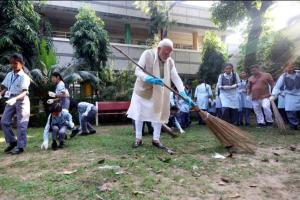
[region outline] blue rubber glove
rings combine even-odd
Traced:
[[[184,98],[185,102],[189,104],[189,106],[194,107],[195,105],[192,99],[187,95],[185,91],[183,91],[179,93],[181,96],[185,98],[185,100]]]
[[[163,81],[161,79],[152,77],[153,76],[146,76],[144,80],[146,83],[155,85],[159,85],[163,86]]]

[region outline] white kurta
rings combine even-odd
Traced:
[[[162,108],[160,112],[167,112],[162,115],[167,117],[161,118],[162,114],[156,112],[155,110],[157,106],[156,104],[161,102],[156,102],[157,100],[154,95],[149,99],[144,98],[140,96],[134,91],[132,97],[130,106],[127,112],[128,117],[134,120],[139,121],[146,121],[162,123],[167,123],[170,112],[170,92],[167,88],[159,86],[153,86],[153,88],[162,88],[159,91],[163,97],[166,96],[169,98],[164,98],[164,105],[168,107]],[[145,68],[146,64],[153,63],[153,71],[155,71],[155,68],[160,67],[156,64],[155,64],[158,59],[157,50],[153,49],[151,50],[146,50],[142,55],[138,63],[141,66]],[[170,79],[174,84],[179,92],[184,91],[184,86],[174,65],[171,70],[169,75]],[[148,75],[143,72],[139,67],[136,67],[135,72],[137,79],[143,80]],[[148,55],[152,52],[149,51],[155,51],[155,58],[153,58]],[[166,82],[166,75],[165,73],[163,81]]]
[[[219,97],[221,101],[222,107],[226,107],[234,109],[238,109],[239,107],[239,101],[238,97],[237,88],[231,89],[223,89],[219,88],[222,86],[222,74],[221,74],[218,79],[217,87],[220,91],[220,93]],[[239,76],[236,74],[235,73],[236,77],[236,83],[240,82]],[[228,79],[231,76],[229,76],[225,73],[224,72],[224,77]]]
[[[203,83],[202,83],[196,87],[194,96],[197,100],[197,105],[200,109],[207,110],[208,108],[209,97],[213,95],[212,94],[211,86],[207,84]]]

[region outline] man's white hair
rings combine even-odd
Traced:
[[[158,47],[162,48],[163,46],[167,46],[172,48],[173,50],[173,43],[170,39],[166,38],[165,38],[159,42]]]

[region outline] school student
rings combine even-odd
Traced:
[[[13,70],[7,74],[1,85],[0,98],[4,98],[7,99],[6,104],[1,120],[1,125],[5,136],[5,140],[8,145],[3,152],[8,153],[15,155],[22,153],[27,144],[27,127],[29,122],[30,112],[30,103],[28,95],[28,91],[30,83],[30,79],[28,75],[23,71],[25,63],[21,54],[14,53],[10,58],[10,64]],[[12,129],[12,119],[15,113],[17,117],[17,140]]]
[[[56,85],[55,93],[51,91],[48,92],[49,96],[55,98],[59,99],[59,101],[63,109],[69,110],[70,104],[70,96],[67,88],[66,87],[62,77],[59,72],[53,72],[51,76],[51,79],[52,83]]]
[[[81,136],[84,136],[97,133],[95,128],[93,128],[92,123],[91,125],[93,119],[95,118],[97,110],[95,105],[87,102],[80,102],[78,105],[79,120],[81,129]],[[72,135],[71,136],[72,138]]]
[[[248,86],[247,73],[244,71],[243,70],[240,74],[240,78],[241,78],[240,82],[238,84],[238,90],[239,104],[238,121],[238,125],[242,125],[249,126],[250,124],[250,116],[252,109],[252,103],[247,96],[247,90]]]
[[[197,106],[202,110],[206,111],[208,110],[209,98],[213,97],[212,96],[212,92],[211,87],[210,85],[205,83],[205,80],[200,80],[199,84],[196,88],[195,91],[194,96],[196,103]],[[198,117],[199,123],[200,125],[204,123],[199,114],[198,113]]]
[[[237,85],[240,81],[238,74],[234,72],[232,63],[226,63],[224,67],[224,73],[219,75],[217,85],[218,90],[220,90],[220,94],[219,97],[221,101],[222,107],[222,119],[226,121],[235,125],[239,124],[238,123],[238,110],[239,104],[237,90]]]
[[[51,105],[50,112],[51,113],[48,117],[48,119],[45,127],[43,136],[44,140],[41,146],[41,149],[48,149],[49,139],[49,132],[53,133],[52,134],[52,144],[51,146],[53,150],[57,150],[57,148],[63,148],[64,146],[64,141],[67,130],[69,127],[70,129],[74,128],[74,124],[72,119],[72,115],[66,110],[61,108],[63,107],[58,103],[54,103]],[[58,145],[57,143],[57,139],[59,143]]]
[[[284,87],[285,101],[284,103],[288,121],[292,130],[298,130],[298,128],[300,117],[300,72],[299,70],[295,70],[295,64],[292,62],[288,62],[285,67],[286,71],[286,72],[279,77],[273,90],[270,99],[272,102],[280,93],[280,89],[283,85]]]
[[[180,132],[182,134],[186,132],[182,129],[182,128],[177,118],[177,113],[179,112],[179,108],[175,105],[174,105],[170,107],[170,114],[169,121],[167,125],[171,128],[177,128]]]

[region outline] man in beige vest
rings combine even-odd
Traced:
[[[175,67],[174,60],[170,57],[173,50],[173,42],[169,39],[166,38],[159,42],[158,48],[145,50],[141,56],[138,63],[148,72],[159,78],[155,78],[146,74],[137,66],[135,70],[135,74],[137,77],[135,84],[130,106],[127,113],[128,117],[135,120],[136,140],[133,147],[136,148],[142,145],[142,131],[143,121],[150,121],[154,129],[152,144],[157,147],[164,149],[165,147],[159,142],[162,123],[167,123],[170,115],[170,92],[166,87],[162,87],[163,83],[170,86],[172,81],[181,95],[186,98],[187,103],[193,104],[192,100],[187,96],[184,90],[184,86],[179,76]]]

